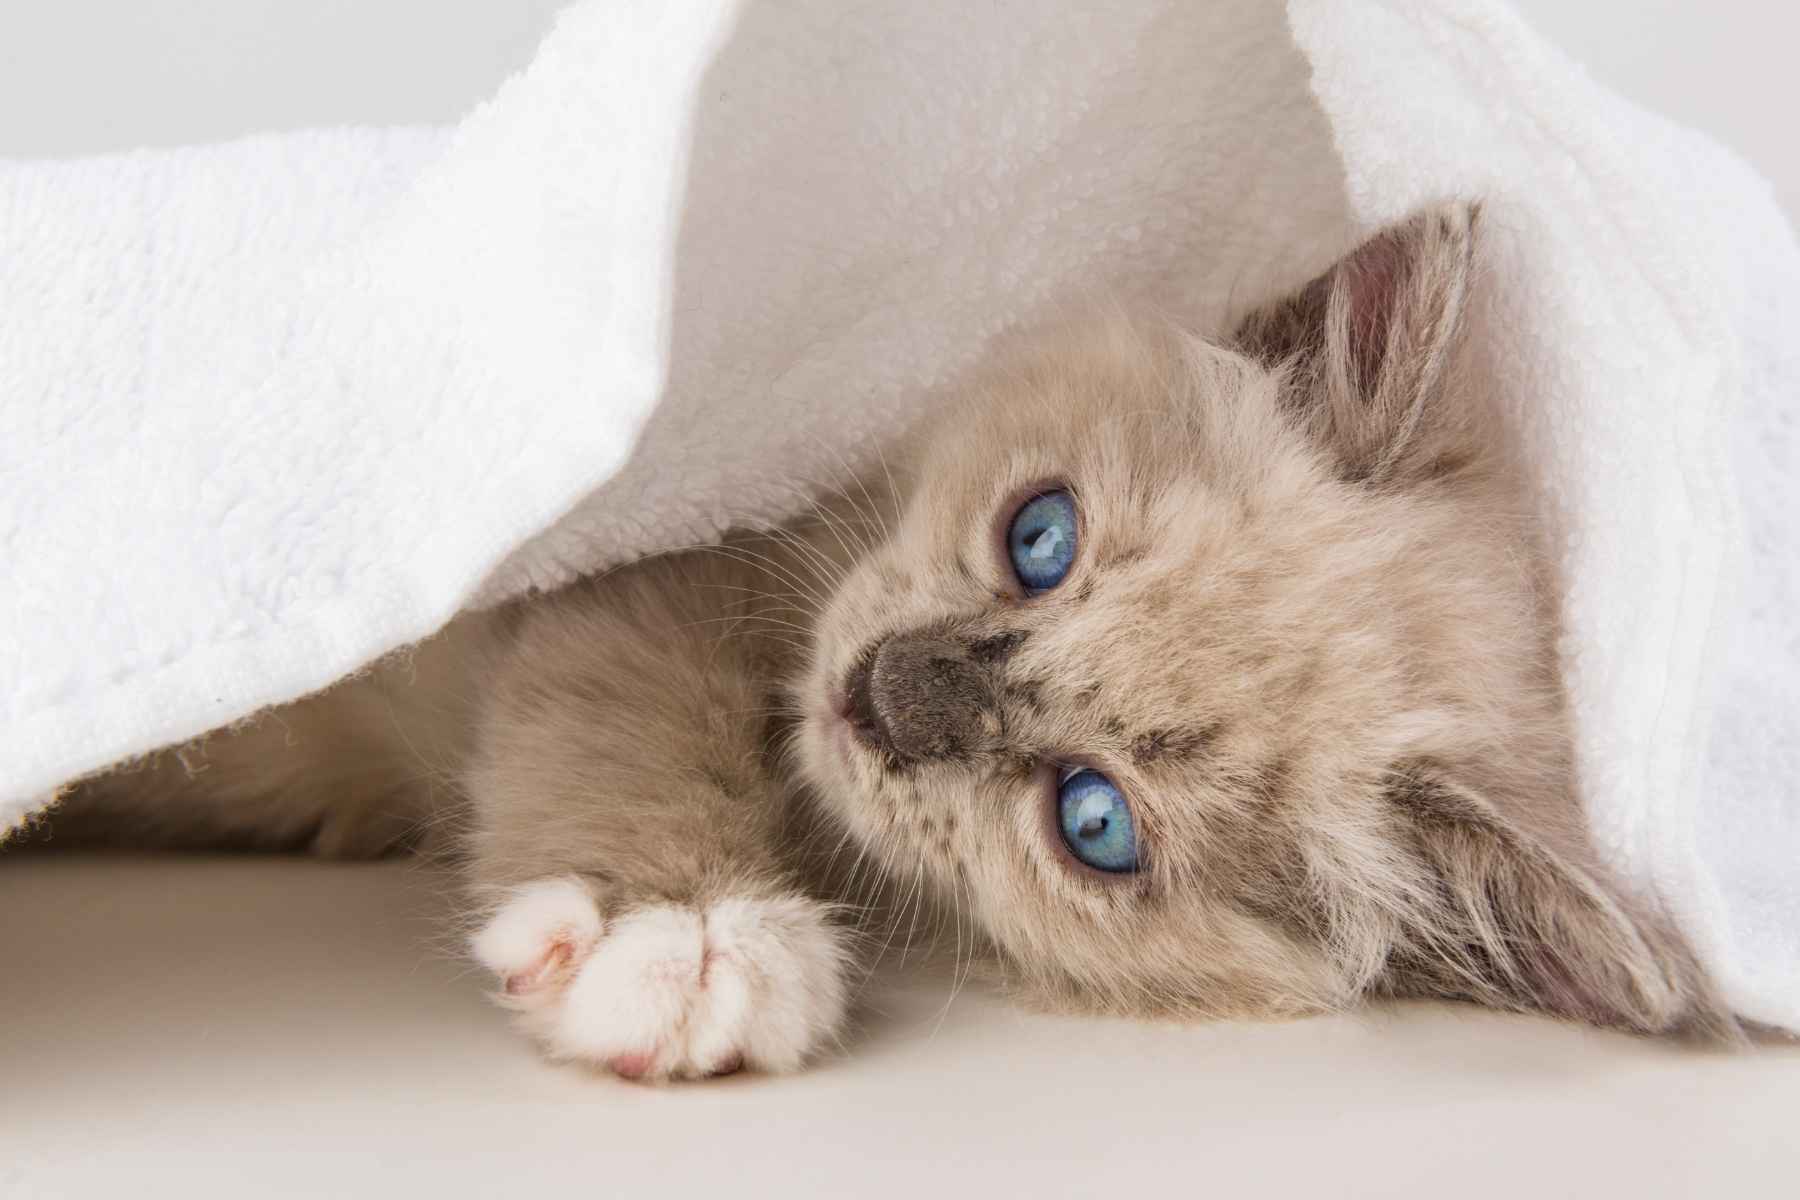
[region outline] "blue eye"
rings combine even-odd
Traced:
[[[1135,871],[1139,865],[1136,834],[1129,806],[1120,790],[1104,774],[1084,768],[1062,780],[1058,789],[1059,825],[1065,842],[1072,854],[1082,863],[1101,871],[1123,873]]]
[[[1008,552],[1017,578],[1028,591],[1039,592],[1056,587],[1069,572],[1076,553],[1077,525],[1075,504],[1070,492],[1059,490],[1038,495],[1023,506],[1014,517],[1007,534]]]

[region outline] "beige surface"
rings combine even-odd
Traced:
[[[1768,1047],[1743,1055],[1698,1052],[1524,1019],[1430,1006],[1284,1025],[1185,1027],[1032,1017],[967,988],[948,1005],[942,980],[878,989],[867,1029],[844,1057],[794,1079],[748,1077],[654,1089],[542,1063],[483,999],[484,982],[439,953],[442,880],[408,864],[342,866],[296,860],[16,856],[0,857],[0,1065],[0,1195],[7,1197],[178,1195],[187,1197],[616,1194],[651,1185],[671,1196],[726,1186],[756,1195],[1095,1195],[1103,1191],[1355,1196],[1785,1196],[1800,1173],[1800,1047]]]

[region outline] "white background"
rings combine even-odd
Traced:
[[[450,123],[522,65],[564,0],[5,0],[0,5],[0,157],[58,156],[221,139],[248,133],[319,125]],[[1785,0],[1518,0],[1517,8],[1601,80],[1646,106],[1705,130],[1750,160],[1771,179],[1790,214],[1800,213],[1800,86],[1793,55],[1800,38],[1800,6]]]

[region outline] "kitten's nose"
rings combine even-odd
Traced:
[[[985,717],[994,702],[987,672],[971,659],[964,646],[940,638],[900,635],[888,639],[846,680],[852,720],[864,737],[879,749],[911,760],[959,758],[971,752],[984,736]]]

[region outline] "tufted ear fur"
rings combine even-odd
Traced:
[[[1390,957],[1384,984],[1394,994],[1465,999],[1502,1008],[1544,1011],[1590,1023],[1648,1033],[1685,1029],[1728,1040],[1738,1035],[1735,1023],[1713,994],[1683,942],[1653,920],[1634,915],[1593,876],[1510,824],[1488,803],[1425,767],[1414,766],[1397,774],[1387,796],[1406,839],[1424,868],[1426,900],[1406,920],[1402,948]]]
[[[1336,454],[1348,479],[1381,483],[1435,470],[1461,459],[1460,448],[1473,436],[1456,407],[1441,396],[1459,334],[1471,275],[1477,211],[1472,205],[1449,205],[1425,210],[1374,236],[1296,294],[1259,309],[1241,322],[1234,339],[1239,349],[1269,365],[1288,368],[1295,407],[1314,434]]]

